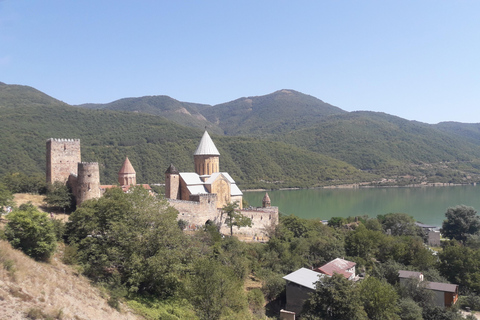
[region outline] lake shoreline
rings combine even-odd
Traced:
[[[299,190],[322,189],[344,189],[377,188],[411,188],[434,187],[441,187],[464,186],[476,186],[478,183],[468,183],[464,184],[452,183],[423,183],[419,184],[399,185],[372,185],[373,182],[367,182],[369,183],[348,184],[336,185],[319,187],[309,188],[290,188],[268,189],[259,188],[257,189],[244,189],[240,191],[245,192],[259,192],[278,191]]]

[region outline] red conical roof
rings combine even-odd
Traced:
[[[120,168],[119,174],[131,174],[136,173],[133,167],[128,158],[127,156],[126,158],[121,169]]]

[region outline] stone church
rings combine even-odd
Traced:
[[[179,172],[173,165],[169,166],[165,173],[165,197],[171,206],[175,207],[179,212],[178,219],[186,221],[190,230],[201,228],[208,221],[218,224],[222,233],[229,233],[221,208],[231,202],[237,202],[242,214],[252,219],[252,228],[246,227],[234,230],[234,234],[263,239],[267,234],[266,230],[278,223],[278,207],[272,207],[267,193],[263,200],[262,207],[256,207],[242,208],[243,194],[231,176],[226,172],[221,172],[219,159],[220,153],[206,130],[194,154],[194,160],[195,172]],[[77,206],[87,200],[101,197],[107,188],[121,187],[126,193],[131,186],[136,186],[136,173],[127,156],[118,173],[118,185],[100,185],[99,166],[97,162],[81,162],[80,139],[48,139],[46,143],[46,173],[47,183],[53,183],[59,181],[70,186],[76,199]],[[150,190],[150,185],[142,184],[144,188]]]
[[[196,199],[201,195],[215,195],[216,208],[221,208],[230,202],[238,202],[241,209],[243,194],[230,175],[226,172],[220,172],[219,167],[219,158],[220,154],[217,149],[207,131],[206,130],[194,154],[194,160],[195,172],[180,172],[171,164],[165,173],[165,192],[166,198],[191,201]]]

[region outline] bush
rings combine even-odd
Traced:
[[[44,261],[48,260],[56,248],[56,236],[52,222],[48,217],[46,213],[39,212],[35,207],[27,206],[24,210],[18,209],[7,215],[8,222],[5,228],[5,236],[14,248],[22,250],[26,254],[35,259]]]

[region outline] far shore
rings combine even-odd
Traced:
[[[256,189],[245,189],[241,192],[257,192],[280,191],[292,190],[311,189],[345,189],[368,188],[410,188],[433,187],[441,187],[462,186],[466,186],[471,185],[476,186],[477,183],[468,183],[464,184],[452,183],[426,183],[403,185],[372,185],[376,182],[362,182],[364,183],[351,184],[347,184],[326,186],[311,188],[290,188],[268,189],[261,189],[263,188]]]

